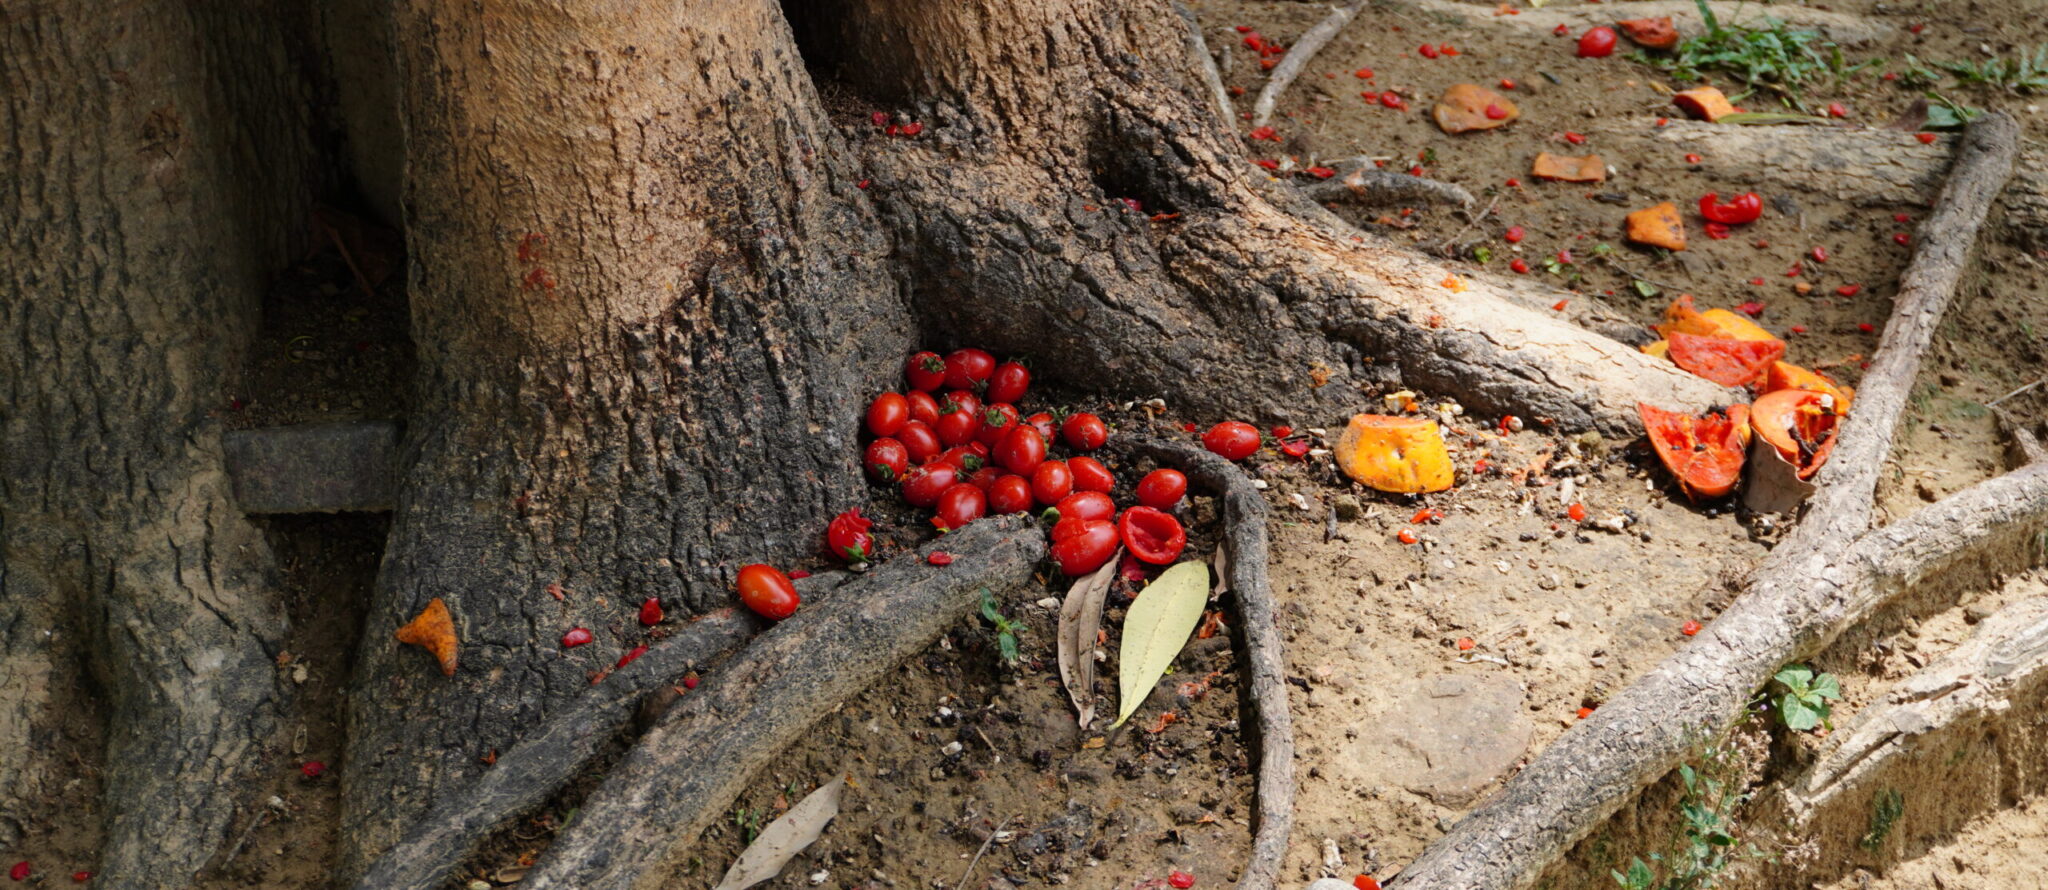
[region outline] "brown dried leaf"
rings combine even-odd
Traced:
[[[452,676],[456,671],[458,656],[458,643],[451,615],[442,598],[436,597],[409,623],[397,630],[396,637],[399,642],[420,646],[432,654],[439,662],[444,675]]]
[[[1095,663],[1092,650],[1100,632],[1101,617],[1108,590],[1116,577],[1122,554],[1122,547],[1096,572],[1076,580],[1062,604],[1056,633],[1058,660],[1062,682],[1077,711],[1078,727],[1085,730],[1094,718],[1094,695]]]
[[[741,854],[717,886],[716,890],[743,890],[774,878],[793,858],[818,840],[826,826],[839,813],[841,793],[846,785],[845,777],[839,777],[812,792],[767,826]]]

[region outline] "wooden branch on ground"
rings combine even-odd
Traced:
[[[1234,131],[1236,123],[1234,109],[1217,63],[1210,52],[1195,13],[1182,3],[1175,0],[1172,6],[1185,23],[1189,53],[1192,61],[1210,93],[1219,115],[1219,120],[1225,129]]]
[[[1336,36],[1358,13],[1366,4],[1366,0],[1354,0],[1348,4],[1332,10],[1328,16],[1304,33],[1284,54],[1255,101],[1252,113],[1254,127],[1268,124],[1280,96],[1305,68],[1310,59]]]
[[[1190,445],[1156,440],[1145,443],[1141,448],[1162,462],[1178,467],[1196,483],[1217,493],[1221,500],[1228,575],[1225,580],[1236,599],[1245,642],[1250,695],[1256,713],[1259,762],[1257,777],[1258,819],[1250,857],[1237,885],[1240,890],[1272,890],[1291,834],[1295,788],[1293,769],[1294,745],[1281,642],[1275,619],[1275,604],[1269,581],[1265,498],[1240,468],[1219,456]]]
[[[1339,202],[1371,207],[1425,204],[1455,204],[1466,207],[1476,202],[1471,193],[1457,184],[1405,174],[1362,167],[1350,171],[1341,177],[1301,186],[1300,190],[1305,196],[1320,203]]]
[[[531,887],[594,890],[652,885],[741,792],[758,770],[837,705],[869,688],[975,610],[983,589],[1001,590],[1024,582],[1046,553],[1045,534],[1027,518],[980,519],[917,553],[896,557],[818,606],[808,606],[757,637],[695,691],[679,700],[591,795],[524,882]],[[927,554],[943,550],[954,557],[946,567],[928,565]]]
[[[1835,42],[1851,45],[1888,38],[1896,33],[1897,28],[1874,17],[1807,6],[1783,5],[1765,8],[1737,0],[1712,0],[1707,4],[1724,25],[1748,23],[1765,16],[1783,21],[1791,26],[1818,30]],[[1470,24],[1493,23],[1547,33],[1562,23],[1574,34],[1596,25],[1609,25],[1622,15],[1599,6],[1580,4],[1521,9],[1518,15],[1495,15],[1492,8],[1451,0],[1412,0],[1420,9],[1441,15],[1454,16]],[[1670,16],[1683,34],[1704,33],[1704,25],[1694,0],[1646,0],[1626,5],[1626,18]]]
[[[1407,890],[1508,890],[1525,886],[1642,788],[1667,773],[1701,741],[1720,735],[1779,666],[1822,649],[1835,636],[1908,588],[1928,570],[2048,530],[2048,469],[2038,465],[1980,484],[1887,529],[1868,533],[1877,476],[1924,350],[1962,274],[1965,257],[2018,152],[2018,128],[2011,118],[1993,113],[1972,124],[1950,181],[1903,280],[1894,313],[1830,461],[1818,478],[1822,487],[1799,526],[1755,572],[1743,596],[1686,646],[1574,727],[1402,871],[1392,886]],[[1950,539],[1919,548],[1901,546],[1940,538],[1923,526],[1975,534],[1975,541]]]

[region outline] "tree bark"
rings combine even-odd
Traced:
[[[51,761],[84,740],[56,735],[65,711],[98,712],[106,722],[103,785],[106,834],[96,887],[184,887],[220,844],[234,811],[234,793],[258,766],[282,700],[271,663],[284,629],[266,544],[230,501],[221,462],[219,411],[228,399],[232,368],[252,331],[265,278],[292,253],[315,181],[307,84],[293,38],[301,22],[267,4],[138,2],[111,5],[53,2],[11,9],[0,25],[0,202],[0,385],[0,596],[0,777],[0,846],[11,846],[55,806],[91,806],[67,795]]]
[[[627,2],[524,2],[462,7],[423,1],[400,4],[395,18],[410,160],[405,193],[413,255],[412,314],[422,367],[402,491],[357,670],[344,789],[345,870],[353,876],[452,784],[472,780],[487,749],[508,749],[633,644],[633,608],[653,596],[672,614],[697,614],[731,602],[729,577],[743,563],[781,561],[815,549],[824,520],[864,497],[856,430],[863,402],[910,349],[908,317],[882,264],[889,250],[772,2],[692,0],[654,10]],[[435,596],[453,609],[463,642],[461,671],[446,679],[388,635]],[[598,642],[567,650],[557,640],[572,626],[591,627]]]

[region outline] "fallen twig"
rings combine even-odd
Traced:
[[[1234,127],[1234,110],[1219,68],[1203,36],[1197,16],[1191,9],[1176,0],[1173,4],[1173,8],[1186,24],[1188,51],[1211,94],[1223,125],[1227,128]]]
[[[1258,96],[1253,108],[1253,126],[1264,126],[1269,120],[1280,96],[1305,67],[1310,59],[1353,19],[1366,4],[1366,0],[1354,0],[1349,4],[1335,9],[1321,21],[1306,32],[1286,52]]]
[[[984,856],[997,837],[1016,816],[1006,818],[994,827],[970,861],[960,879],[955,886],[955,890],[962,890],[966,885],[980,859]]]
[[[1391,206],[1403,204],[1453,204],[1468,206],[1476,201],[1469,192],[1456,184],[1398,173],[1362,167],[1351,171],[1340,178],[1312,183],[1299,188],[1303,195],[1316,202],[1343,202],[1364,206]]]

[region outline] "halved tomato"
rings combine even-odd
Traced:
[[[1798,477],[1803,480],[1810,478],[1826,460],[1837,440],[1840,417],[1830,405],[1831,397],[1824,393],[1799,389],[1782,389],[1759,397],[1752,407],[1749,423],[1757,434],[1798,470]]]
[[[1782,361],[1772,362],[1766,373],[1759,394],[1767,394],[1781,390],[1794,389],[1823,393],[1834,397],[1833,409],[1836,414],[1848,415],[1854,392],[1852,388],[1838,384],[1823,374]]]
[[[1630,40],[1647,48],[1665,50],[1675,47],[1680,40],[1672,17],[1664,17],[1635,19],[1618,21],[1617,25]]]
[[[1744,386],[1757,382],[1768,366],[1785,354],[1785,343],[1775,339],[1763,341],[1704,336],[1675,332],[1667,335],[1669,356],[1680,368],[1724,386]]]
[[[1660,460],[1677,479],[1682,490],[1693,501],[1723,497],[1732,492],[1740,478],[1749,439],[1749,407],[1744,405],[1729,406],[1725,414],[1714,412],[1702,417],[1667,411],[1639,402],[1638,411],[1653,447]]]

